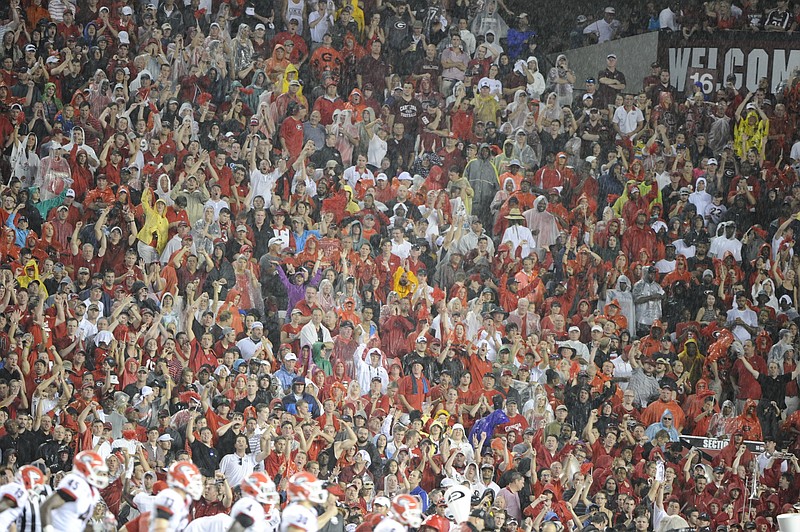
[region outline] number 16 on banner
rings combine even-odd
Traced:
[[[690,96],[694,91],[690,88],[694,85],[698,85],[701,89],[704,95],[712,95],[717,89],[717,83],[715,79],[715,71],[709,69],[697,68],[687,68],[686,96]]]

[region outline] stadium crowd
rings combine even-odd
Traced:
[[[678,94],[664,65],[632,73],[610,52],[595,77],[577,80],[566,56],[548,53],[647,31],[680,31],[684,38],[721,31],[793,32],[800,12],[786,0],[650,2],[629,10],[596,6],[570,23],[537,26],[547,18],[512,12],[502,0],[318,1],[220,0],[10,0],[0,5],[0,490],[0,525],[23,531],[107,530],[434,531],[624,531],[775,532],[780,513],[800,511],[800,392],[798,385],[800,262],[794,233],[800,229],[800,73],[794,71],[776,90],[765,78],[754,93],[734,86],[735,78],[708,96],[700,85]]]

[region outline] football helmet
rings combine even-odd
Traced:
[[[307,500],[312,503],[317,504],[324,504],[327,499],[327,492],[323,487],[323,482],[317,479],[316,476],[308,472],[298,472],[290,477],[286,489],[288,501],[298,501]]]
[[[417,497],[407,494],[399,494],[392,499],[391,512],[397,521],[412,528],[418,528],[422,522],[422,506],[421,502]]]
[[[187,461],[180,461],[172,464],[169,468],[167,474],[167,485],[172,488],[178,488],[186,492],[194,500],[199,500],[203,492],[203,478],[196,465]]]
[[[99,454],[90,450],[86,450],[78,453],[73,460],[73,465],[74,471],[80,475],[91,485],[99,489],[103,489],[107,487],[109,483],[109,471],[107,466]]]
[[[31,465],[23,465],[17,472],[15,476],[17,481],[21,484],[24,485],[26,490],[31,490],[38,486],[45,485],[45,476],[39,468]]]
[[[254,472],[241,483],[241,489],[242,493],[253,498],[263,505],[267,505],[271,508],[280,504],[280,497],[276,489],[275,483],[264,472]]]

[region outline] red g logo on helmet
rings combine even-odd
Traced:
[[[79,453],[74,457],[73,462],[74,470],[80,475],[85,478],[89,484],[99,489],[103,489],[108,486],[109,481],[108,474],[108,468],[103,460],[97,452],[87,450]]]
[[[168,471],[167,478],[167,486],[174,488],[178,488],[188,493],[193,500],[199,500],[202,495],[203,489],[203,484],[202,477],[196,465],[187,461],[179,461],[171,465]]]

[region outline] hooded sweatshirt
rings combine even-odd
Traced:
[[[490,158],[491,152],[487,144],[482,144],[476,158],[468,162],[464,172],[464,176],[468,181],[474,192],[472,204],[472,213],[486,216],[489,212],[490,205],[499,187],[498,175],[497,170]]]
[[[533,208],[527,211],[523,214],[526,220],[529,229],[535,233],[536,245],[536,250],[549,250],[550,246],[555,243],[559,235],[559,228],[555,216],[547,210],[548,202],[545,196],[543,195],[536,198],[534,202]],[[540,212],[538,207],[544,203],[545,209]]]
[[[660,430],[665,430],[669,433],[670,441],[675,442],[680,441],[680,435],[675,426],[675,419],[672,412],[668,408],[663,411],[659,421],[650,425],[645,432],[646,436],[652,441]],[[673,422],[669,429],[664,423],[664,417],[669,417],[673,418]]]
[[[12,176],[18,178],[25,185],[31,184],[37,175],[41,158],[37,155],[38,143],[38,139],[36,135],[30,134],[21,138],[13,147],[10,162],[12,170]],[[28,149],[27,144],[30,137],[34,138],[34,144],[33,149]]]
[[[355,363],[356,378],[357,378],[362,391],[366,391],[370,389],[370,383],[375,376],[381,378],[381,390],[385,395],[389,381],[388,371],[385,368],[385,355],[379,348],[373,348],[367,349],[366,344],[360,344],[356,350],[353,356]],[[380,360],[378,366],[373,366],[371,362],[371,356],[374,351],[380,353]]]

